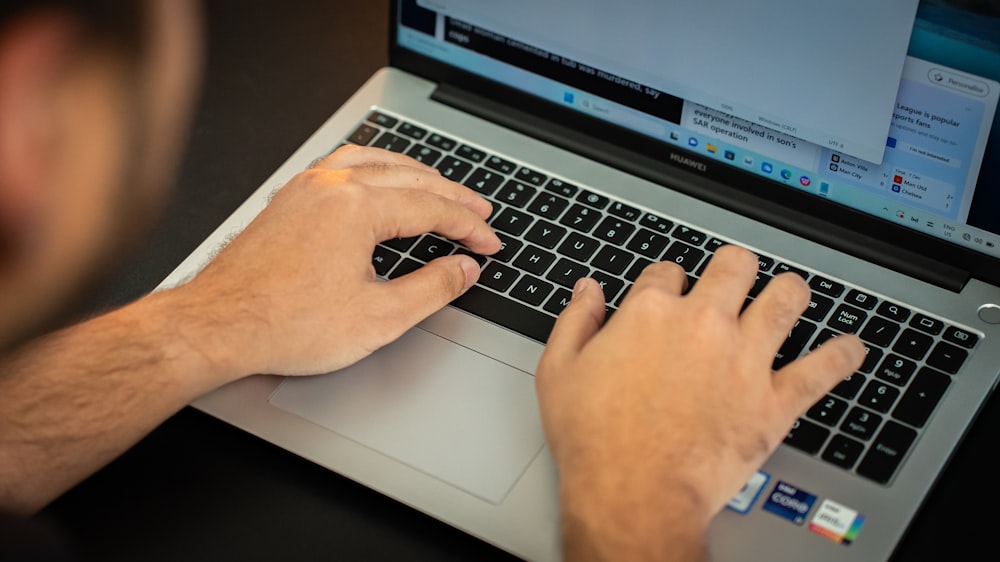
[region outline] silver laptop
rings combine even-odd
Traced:
[[[505,243],[500,254],[483,259],[481,282],[463,297],[374,355],[343,371],[310,378],[250,377],[195,401],[198,408],[528,560],[560,559],[557,475],[540,427],[531,374],[574,279],[587,274],[602,282],[612,315],[640,270],[653,261],[672,259],[696,280],[715,249],[728,242],[744,245],[759,254],[759,279],[748,300],[778,272],[796,271],[812,286],[812,302],[774,359],[777,368],[840,332],[857,332],[869,347],[866,363],[799,418],[781,446],[711,525],[709,548],[714,560],[871,560],[887,558],[998,379],[1000,324],[1000,43],[1000,19],[962,10],[944,2],[846,0],[834,6],[786,0],[583,1],[392,0],[390,66],[378,72],[295,153],[161,285],[172,287],[196,274],[230,235],[243,229],[266,204],[269,193],[344,142],[375,146],[412,155],[495,202],[491,223]],[[466,250],[451,241],[429,236],[384,241],[372,256],[377,273],[386,279],[401,276],[439,255]]]

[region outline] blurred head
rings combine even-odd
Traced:
[[[190,0],[5,0],[0,7],[0,350],[42,326],[79,291],[112,263],[146,230],[163,200],[179,158],[192,108],[200,55],[200,31],[197,11]]]

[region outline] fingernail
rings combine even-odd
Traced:
[[[460,261],[460,265],[465,275],[465,284],[462,290],[463,294],[466,291],[477,281],[481,271],[477,262],[473,259],[469,257],[466,257]]]
[[[577,297],[585,292],[589,284],[585,278],[580,278],[575,282],[573,289],[573,298]]]

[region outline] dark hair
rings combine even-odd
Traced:
[[[66,13],[79,20],[87,45],[112,49],[117,52],[137,58],[139,54],[143,52],[146,20],[146,2],[139,0],[1,0],[0,5],[0,35],[8,25],[21,16],[41,10],[54,10]]]

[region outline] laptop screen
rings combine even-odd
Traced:
[[[668,144],[681,147],[715,161],[996,258],[1000,252],[1000,6],[940,0],[845,1],[817,12],[794,0],[713,0],[604,2],[588,0],[560,6],[528,0],[493,2],[482,0],[400,0],[396,33],[398,46]]]

